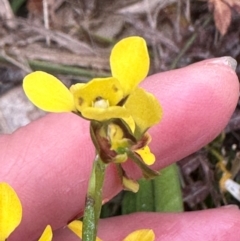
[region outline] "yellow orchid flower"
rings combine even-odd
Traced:
[[[123,241],[154,241],[155,239],[155,235],[153,231],[154,230],[148,229],[140,229],[142,230],[137,230],[131,233],[125,238],[124,239]]]
[[[44,231],[41,236],[38,240],[39,241],[51,241],[53,237],[52,229],[50,225],[47,225]]]
[[[5,241],[20,223],[22,218],[22,206],[20,201],[16,193],[12,187],[8,184],[4,182],[0,183],[0,241]]]
[[[120,41],[113,47],[110,57],[110,64],[112,73],[112,77],[104,78],[95,78],[86,84],[80,83],[73,85],[69,89],[63,85],[61,81],[49,74],[39,71],[33,73],[28,75],[24,78],[23,85],[24,90],[29,99],[37,106],[43,110],[55,112],[68,111],[74,112],[84,118],[91,120],[91,137],[98,153],[104,163],[108,163],[113,162],[117,164],[125,162],[130,157],[145,172],[144,176],[148,178],[155,175],[145,165],[153,165],[155,158],[148,146],[150,139],[146,132],[153,125],[159,122],[162,116],[162,110],[157,100],[153,95],[138,87],[138,85],[147,75],[149,67],[149,57],[145,40],[141,37],[133,36],[124,39]],[[117,120],[123,123],[115,129],[111,123]],[[112,136],[115,130],[116,134],[118,136]]]
[[[135,90],[137,86],[147,75],[149,67],[149,57],[145,40],[140,37],[134,36],[123,39],[113,47],[110,57],[110,64],[113,77],[105,78],[97,78],[92,80],[86,84],[77,84],[72,86],[69,91],[58,79],[51,75],[40,71],[33,72],[25,77],[23,83],[23,88],[28,98],[37,106],[45,111],[58,112],[79,112],[84,118],[100,121],[107,120],[113,118],[121,118],[126,119],[131,118],[130,112],[123,106],[128,97]]]
[[[73,232],[80,238],[82,239],[82,233],[83,225],[82,221],[78,220],[76,220],[72,221],[72,222],[68,224],[68,228]],[[96,241],[103,241],[100,238],[96,237]]]

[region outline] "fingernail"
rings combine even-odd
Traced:
[[[232,204],[231,205],[221,206],[221,208],[226,209],[238,209],[240,208],[236,205]]]
[[[225,57],[221,57],[210,60],[209,63],[214,64],[222,64],[227,66],[231,68],[235,71],[237,66],[237,61],[233,58],[229,56],[223,56]]]

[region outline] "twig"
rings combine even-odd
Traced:
[[[136,30],[140,30],[144,34],[144,38],[149,42],[151,41],[153,35],[155,35],[156,40],[156,44],[158,44],[160,43],[171,49],[172,51],[177,52],[179,51],[179,49],[172,40],[164,36],[164,34],[158,31],[159,32],[154,32],[153,30],[148,28],[148,26],[147,26],[138,20],[137,20],[134,18],[130,18],[129,16],[125,16],[125,21],[133,26]],[[137,21],[137,26],[136,24]]]
[[[31,71],[31,70],[27,64],[25,64],[25,65],[19,62],[15,59],[7,55],[3,49],[2,49],[0,53],[0,60],[2,56],[2,60],[3,59],[8,62],[21,69],[27,73],[30,73]]]
[[[149,0],[144,0],[146,11],[146,13],[149,25],[153,32],[157,32],[156,25],[157,25],[156,22],[153,17],[151,13],[150,5]],[[153,51],[154,59],[153,57],[154,62],[154,66],[156,71],[157,71],[160,65],[160,62],[158,53],[159,53],[158,49],[158,45],[156,43],[156,35],[153,35],[151,41],[151,43]]]
[[[17,22],[18,24],[23,26],[24,27],[28,30],[36,32],[41,35],[46,37],[47,36],[57,43],[61,46],[63,46],[67,49],[74,53],[79,54],[91,54],[95,53],[95,51],[91,49],[92,48],[85,43],[84,43],[73,38],[67,34],[62,33],[57,31],[49,30],[46,29],[40,26],[35,26],[22,19],[18,19]]]
[[[14,15],[9,3],[9,1],[5,0],[0,0],[0,17],[4,19],[10,19],[14,18]]]
[[[170,67],[170,69],[175,69],[177,65],[177,64],[182,57],[192,45],[196,39],[198,35],[198,32],[195,32],[187,41],[183,48],[182,49],[179,53],[178,55],[173,61]],[[211,16],[209,16],[205,21],[202,26],[203,28],[207,26],[206,25],[210,22],[211,18]]]
[[[44,26],[48,31],[49,29],[49,15],[48,6],[48,2],[47,0],[43,0],[42,2],[43,6],[43,12]],[[46,42],[47,46],[50,46],[50,40],[49,36],[46,36]]]
[[[14,15],[9,2],[8,0],[0,0],[0,19],[3,19],[8,27],[10,28],[14,28],[15,27],[15,23],[12,20],[14,19]]]

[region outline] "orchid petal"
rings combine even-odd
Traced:
[[[162,116],[162,109],[157,99],[151,94],[140,88],[138,88],[130,95],[125,104],[126,109],[127,109],[133,118],[136,124],[136,129],[137,127],[140,132],[140,136],[141,135],[150,127],[159,122]]]
[[[137,230],[129,234],[123,241],[154,241],[155,239],[155,235],[153,231],[154,230],[148,229],[140,229],[142,230]]]
[[[144,39],[140,37],[135,36],[129,37],[122,40],[117,43],[113,48],[110,57],[110,64],[113,77],[117,78],[121,85],[124,91],[125,96],[129,95],[136,87],[147,75],[149,68],[149,57],[146,43]]]
[[[27,96],[31,102],[39,108],[45,111],[54,112],[68,112],[75,111],[75,107],[72,94],[66,86],[59,80],[55,77],[47,73],[40,71],[36,71],[26,76],[23,81],[23,88]]]
[[[135,151],[136,153],[140,155],[145,164],[150,165],[152,165],[155,161],[155,157],[153,153],[151,152],[149,147],[147,146],[144,147],[140,149]]]
[[[52,229],[50,225],[47,225],[44,231],[38,241],[51,241],[53,237]]]
[[[17,194],[14,190],[9,184],[3,182],[1,183],[0,184],[0,241],[5,241],[20,223],[22,219],[22,206]]]
[[[72,221],[72,222],[68,224],[68,228],[73,232],[80,238],[82,239],[82,233],[83,225],[82,221],[76,220]],[[96,241],[103,241],[100,238],[96,237]]]
[[[92,80],[88,83],[84,85],[82,85],[82,84],[71,87],[71,91],[73,92],[75,104],[78,111],[82,112],[85,108],[90,107],[94,107],[94,105],[98,100],[102,100],[105,101],[111,106],[117,105],[119,101],[123,98],[123,94],[120,83],[119,83],[117,79],[112,77],[108,77],[110,78],[97,78]]]
[[[125,108],[118,106],[111,106],[105,109],[104,108],[88,107],[84,108],[81,113],[85,118],[100,121],[108,120],[114,118],[127,118],[129,117],[129,113]]]

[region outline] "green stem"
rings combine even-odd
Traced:
[[[102,162],[102,161],[97,154],[94,162],[92,172],[90,178],[88,187],[85,207],[83,221],[83,241],[94,241],[96,240],[97,232],[97,227],[102,205],[102,191],[105,174],[105,170],[107,165]]]
[[[48,72],[52,74],[73,75],[71,76],[81,77],[92,78],[96,76],[104,77],[108,77],[110,73],[106,73],[102,71],[92,70],[79,67],[76,67],[59,64],[51,62],[35,60],[29,60],[27,61],[27,65],[29,65],[31,69],[27,71],[27,67],[25,66],[21,63],[14,57],[8,56],[1,54],[0,55],[0,62],[13,64],[14,65],[22,69],[27,73],[33,70],[33,71],[40,70]]]
[[[52,73],[63,74],[70,74],[74,76],[82,76],[92,78],[97,75],[96,71],[86,69],[79,67],[67,66],[65,65],[48,62],[36,60],[29,60],[29,66],[34,70],[42,70],[47,71]],[[110,75],[105,73],[103,73],[97,73],[99,74],[104,77],[106,77]]]

